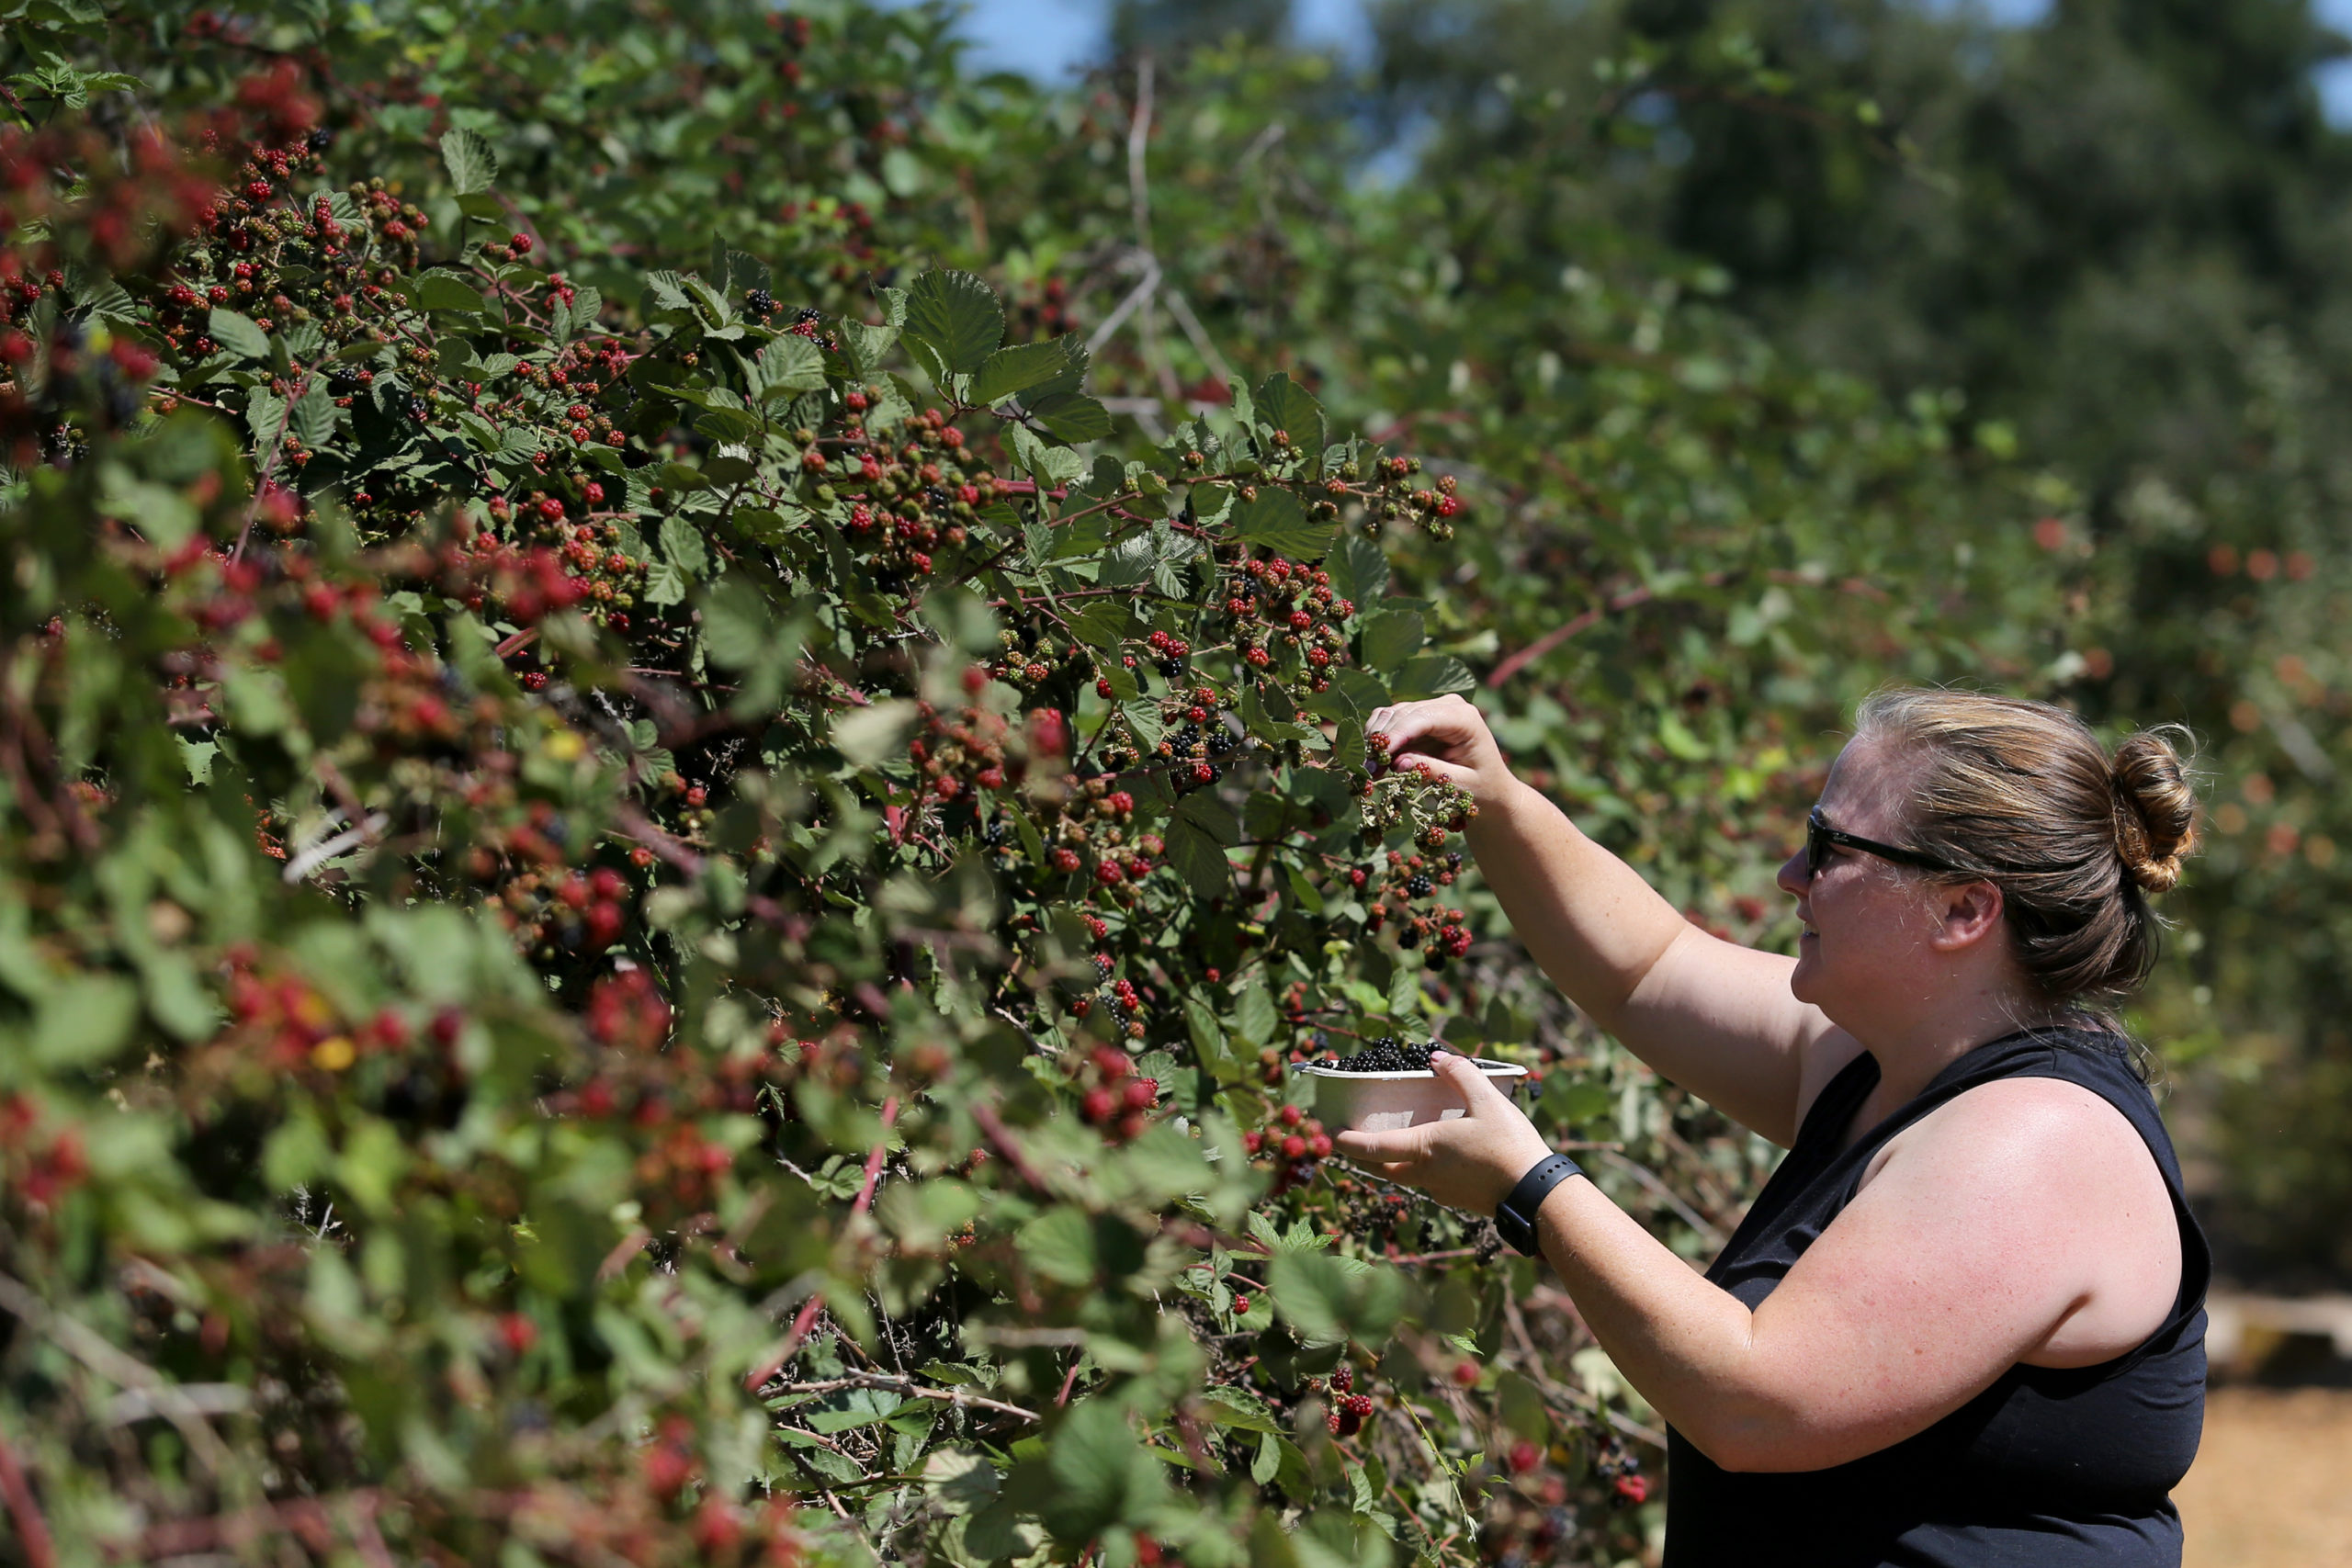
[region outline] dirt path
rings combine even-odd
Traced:
[[[2184,1568],[2301,1568],[2352,1563],[2352,1390],[2223,1387],[2211,1391],[2199,1459],[2175,1495],[2187,1532]]]

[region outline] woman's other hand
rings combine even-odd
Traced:
[[[1369,1165],[1391,1179],[1417,1187],[1444,1203],[1489,1216],[1524,1174],[1552,1152],[1526,1115],[1468,1058],[1446,1052],[1432,1052],[1430,1067],[1464,1100],[1464,1115],[1387,1132],[1342,1131],[1334,1140],[1337,1151]]]
[[[1458,694],[1450,694],[1435,698],[1394,704],[1375,710],[1366,723],[1367,732],[1387,735],[1389,765],[1398,768],[1424,766],[1429,773],[1466,791],[1482,807],[1498,804],[1520,784],[1506,764],[1498,745],[1479,710]]]

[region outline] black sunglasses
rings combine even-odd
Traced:
[[[1955,873],[1961,869],[1920,852],[1868,840],[1830,827],[1818,805],[1809,813],[1805,854],[1806,877],[1809,883],[1825,863],[1832,845],[1861,851],[1895,863],[1936,872]]]

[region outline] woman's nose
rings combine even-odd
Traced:
[[[1808,889],[1810,882],[1804,851],[1800,849],[1782,863],[1776,874],[1776,885],[1780,889],[1792,897],[1802,897]]]

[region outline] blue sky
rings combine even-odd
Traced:
[[[1051,79],[1091,57],[1101,43],[1104,8],[1102,0],[970,0],[964,28],[976,46],[979,63]],[[1362,0],[1296,0],[1296,29],[1306,39],[1328,42],[1346,51],[1361,46],[1364,39]],[[2352,126],[2352,61],[2336,62],[2322,73],[2321,89],[2333,122]],[[2049,0],[1975,0],[1982,9],[1998,20],[2014,24],[2030,23],[2046,11]],[[2352,35],[2352,0],[2319,0],[2318,10],[2340,30]],[[1955,0],[1928,0],[1931,4],[1951,4]]]

